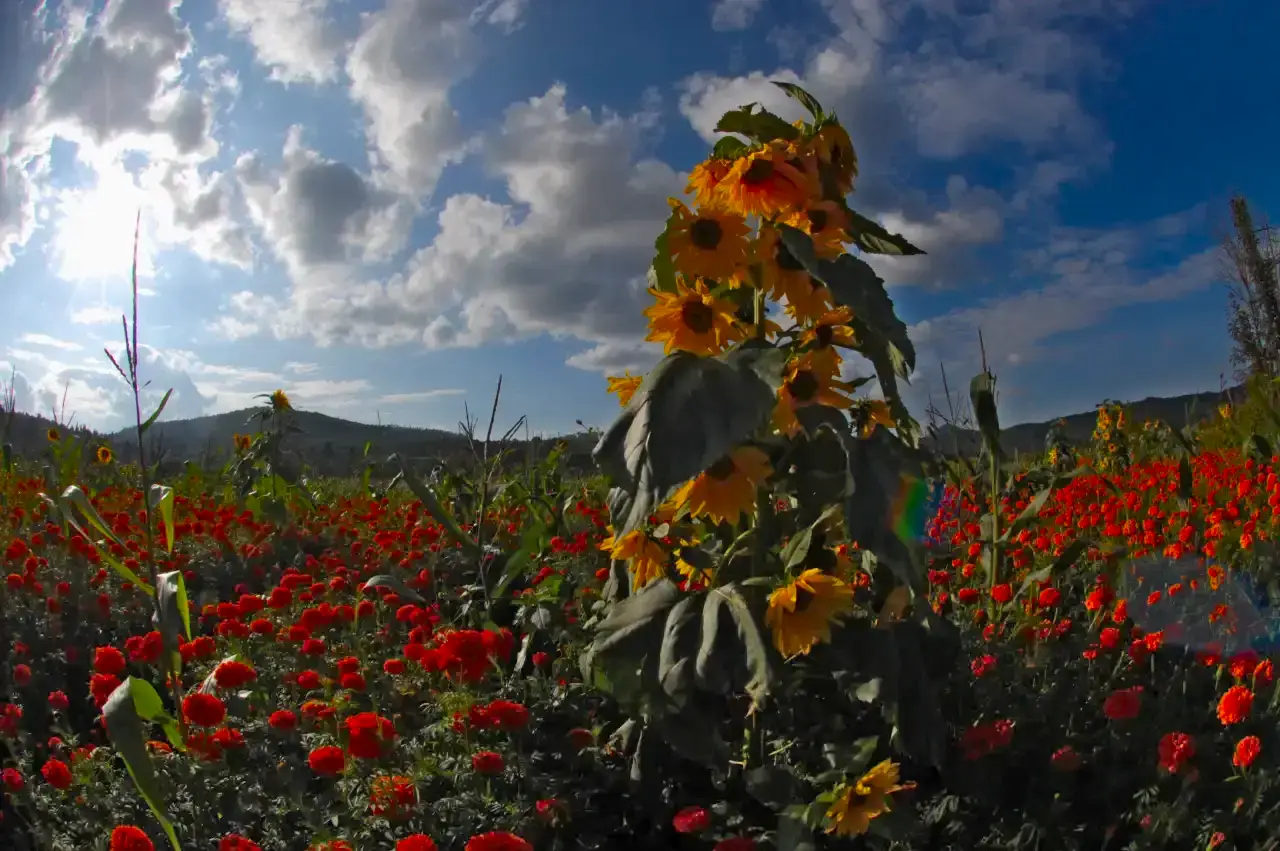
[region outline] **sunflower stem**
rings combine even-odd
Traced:
[[[766,484],[761,484],[756,491],[755,524],[756,534],[753,548],[752,576],[760,576],[766,573],[766,555],[772,543],[772,511],[773,507],[772,494]],[[753,332],[756,339],[762,341],[766,339],[767,331],[765,316],[765,293],[763,287],[761,268],[758,264],[752,266],[750,270],[753,286]]]

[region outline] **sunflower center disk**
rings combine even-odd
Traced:
[[[820,209],[812,209],[806,212],[810,225],[810,233],[815,234],[823,232],[829,223],[829,216],[827,211]]]
[[[783,243],[779,242],[775,256],[776,262],[779,268],[787,272],[796,272],[804,270],[804,266],[800,263]]]
[[[808,370],[802,370],[797,372],[795,376],[787,385],[788,391],[793,398],[802,403],[811,401],[816,395],[820,388],[819,383],[815,376]]]
[[[748,167],[741,178],[742,183],[749,186],[757,186],[766,182],[772,178],[775,172],[774,162],[763,158],[754,160]]]
[[[723,481],[731,477],[736,471],[736,466],[733,460],[729,457],[725,456],[715,462],[706,472],[709,477]]]
[[[691,242],[698,248],[707,251],[713,251],[718,247],[723,237],[723,230],[719,222],[713,219],[701,218],[693,223],[689,230]]]
[[[708,333],[712,329],[714,322],[714,313],[711,307],[699,301],[688,301],[681,308],[682,321],[688,329],[698,334]]]

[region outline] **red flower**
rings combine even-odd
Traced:
[[[50,708],[56,711],[65,711],[69,706],[69,700],[66,694],[61,691],[53,691],[48,696],[47,700]]]
[[[330,745],[317,748],[311,751],[308,758],[308,764],[315,773],[322,775],[335,775],[341,773],[345,767],[346,757],[344,751],[339,747]]]
[[[1171,732],[1162,737],[1158,745],[1158,757],[1159,765],[1171,774],[1177,774],[1195,754],[1195,747],[1193,737],[1181,732]]]
[[[105,646],[96,648],[94,652],[93,669],[98,674],[119,675],[124,671],[127,665],[127,661],[123,653],[115,647]]]
[[[47,783],[57,789],[64,790],[71,786],[73,779],[69,766],[64,762],[58,759],[50,759],[41,767],[41,773]]]
[[[754,840],[748,837],[732,837],[720,841],[713,847],[713,851],[755,851],[757,846]]]
[[[1069,744],[1060,748],[1052,754],[1050,759],[1051,765],[1055,770],[1067,772],[1073,771],[1079,768],[1081,760],[1079,755]]]
[[[219,840],[218,851],[262,851],[261,845],[239,834],[228,834]]]
[[[25,664],[18,664],[13,669],[13,680],[19,685],[25,685],[30,681],[32,674],[30,667]]]
[[[121,680],[113,674],[93,674],[90,679],[89,688],[96,706],[102,708],[111,695],[121,684]]]
[[[18,770],[11,768],[6,768],[0,774],[0,780],[6,792],[15,793],[21,790],[25,784],[22,775]]]
[[[376,759],[382,755],[384,744],[394,740],[397,735],[392,721],[373,712],[362,712],[349,718],[343,723],[348,735],[348,749],[352,756],[368,759]]]
[[[1246,719],[1250,713],[1254,697],[1253,693],[1248,687],[1241,685],[1236,685],[1227,690],[1220,699],[1217,708],[1217,716],[1223,725],[1230,725],[1239,723]]]
[[[433,840],[424,834],[416,833],[403,838],[398,841],[395,846],[395,851],[437,851],[437,845]]]
[[[114,827],[110,837],[109,851],[154,851],[154,844],[144,831],[137,827],[128,825]]]
[[[278,710],[270,714],[268,720],[268,724],[274,729],[284,731],[291,730],[297,727],[297,714],[290,710]]]
[[[699,833],[710,827],[711,821],[710,813],[702,807],[691,806],[682,809],[674,815],[672,822],[673,826],[676,831],[684,834]]]
[[[483,774],[497,774],[502,772],[504,768],[504,761],[501,755],[491,751],[482,751],[473,755],[472,760],[473,769],[478,773]]]
[[[1232,761],[1234,766],[1241,768],[1246,768],[1250,766],[1261,752],[1261,740],[1256,736],[1250,735],[1241,739],[1235,747]]]
[[[469,839],[465,847],[465,851],[533,851],[533,846],[522,838],[512,833],[499,831],[486,833],[474,836]]]
[[[1107,718],[1114,721],[1134,719],[1139,715],[1141,707],[1141,694],[1143,690],[1141,686],[1137,686],[1116,691],[1107,697],[1103,706],[1103,712]]]
[[[490,722],[499,729],[507,731],[514,731],[522,729],[527,726],[529,719],[529,710],[520,703],[500,699],[490,702],[486,708],[486,714]]]
[[[226,706],[217,696],[201,692],[194,692],[184,698],[182,706],[184,716],[194,725],[209,727],[217,727],[226,717]]]
[[[239,688],[257,679],[257,674],[253,667],[237,660],[228,660],[220,663],[215,669],[213,674],[216,684],[222,688],[232,689]]]

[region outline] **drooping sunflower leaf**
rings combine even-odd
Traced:
[[[593,458],[614,484],[608,502],[615,534],[621,536],[640,527],[676,486],[699,474],[764,424],[772,411],[786,353],[766,344],[744,345],[722,356],[710,359],[678,351],[667,357],[648,373],[623,412],[607,430],[593,451]]]
[[[379,574],[368,579],[362,586],[367,589],[380,588],[388,588],[401,599],[420,604],[425,602],[423,597],[397,577],[385,574]]]
[[[810,114],[813,118],[815,123],[820,121],[826,116],[823,108],[817,99],[800,86],[789,82],[774,80],[773,84],[784,92],[790,97],[798,101]]]
[[[175,851],[181,851],[174,829],[164,812],[166,795],[147,749],[144,722],[158,719],[164,715],[162,701],[152,686],[145,681],[129,677],[109,695],[103,707],[103,717],[109,737],[118,755],[122,758],[138,792],[154,815]]]
[[[676,707],[681,707],[686,704],[694,683],[694,652],[698,646],[699,607],[702,603],[703,594],[692,594],[682,598],[670,609],[665,624],[658,664],[658,683]]]
[[[714,158],[727,160],[736,159],[746,153],[750,146],[734,136],[726,136],[715,143],[712,154]]]
[[[725,113],[715,127],[716,132],[740,134],[747,137],[763,145],[776,139],[794,140],[800,138],[800,130],[773,113],[764,109],[756,110],[757,104],[751,103]]]
[[[881,225],[846,206],[844,211],[848,221],[847,233],[858,248],[866,253],[902,256],[911,256],[922,255],[926,252],[912,244],[901,234],[891,233]]]
[[[480,548],[476,541],[462,531],[455,518],[445,509],[429,486],[424,482],[417,475],[399,455],[393,454],[388,458],[388,462],[399,466],[405,483],[414,495],[422,504],[424,509],[431,518],[442,526],[451,539],[460,545],[467,554],[478,558],[481,554]]]
[[[161,484],[152,484],[148,493],[148,511],[158,510],[165,535],[166,550],[171,553],[174,545],[174,509],[175,495],[172,488]]]

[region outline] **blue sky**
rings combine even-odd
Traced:
[[[352,419],[453,428],[464,408],[484,409],[501,374],[507,419],[523,414],[543,433],[604,424],[617,412],[603,377],[655,361],[643,339],[643,275],[670,196],[682,192],[684,173],[706,153],[718,115],[749,100],[797,116],[768,80],[798,80],[843,118],[862,159],[853,206],[912,238],[928,256],[875,260],[920,351],[908,402],[918,414],[941,394],[941,367],[956,387],[978,368],[978,330],[1000,379],[1002,419],[1010,424],[1089,409],[1098,401],[1216,389],[1229,367],[1218,238],[1227,228],[1227,198],[1241,191],[1263,212],[1280,204],[1272,142],[1280,133],[1265,74],[1240,74],[1241,57],[1266,55],[1280,6],[1231,0],[1209,4],[1121,0],[657,0],[641,4],[588,0],[120,0],[88,5],[21,0],[0,12],[0,369],[17,371],[20,406],[44,412],[64,396],[79,422],[115,429],[131,415],[131,402],[101,350],[119,347],[119,313],[127,304],[133,213],[141,207],[144,370],[158,392],[175,387],[170,418],[245,408],[256,394],[283,386],[298,406]]]

